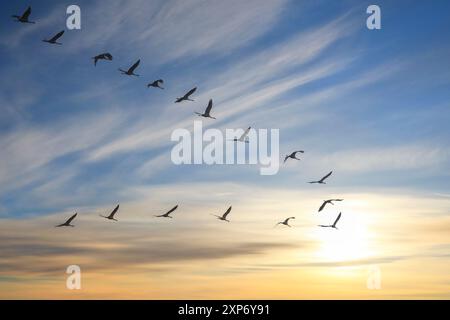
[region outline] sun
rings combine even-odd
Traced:
[[[317,251],[317,256],[322,260],[332,262],[336,262],[363,259],[371,256],[371,253],[369,245],[369,238],[370,234],[368,228],[368,221],[360,214],[347,211],[343,214],[338,226],[339,229],[325,228],[317,228],[316,233],[317,238],[320,242],[319,248]]]

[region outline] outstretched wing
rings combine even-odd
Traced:
[[[140,59],[129,68],[128,72],[133,73],[136,68],[137,68],[140,63]]]
[[[232,206],[230,206],[223,215],[222,217],[225,219],[226,219],[227,215],[231,212]]]
[[[328,202],[326,201],[324,201],[320,207],[318,211],[319,212],[321,212],[324,208]]]
[[[29,6],[23,14],[20,19],[24,20],[28,20],[29,17],[31,13],[31,6]]]
[[[76,213],[70,217],[65,223],[66,224],[70,224],[72,221],[77,215],[77,213]]]
[[[241,141],[245,139],[245,138],[249,132],[251,128],[252,127],[248,127],[239,139],[240,141],[241,139]]]
[[[207,115],[210,115],[210,112],[212,108],[213,104],[213,100],[211,99],[210,99],[207,107],[205,111],[206,116]]]
[[[165,215],[168,215],[174,211],[178,208],[178,205],[176,205],[176,206],[169,210]]]
[[[103,55],[105,59],[109,60],[113,60],[113,56],[109,53],[104,53]]]
[[[297,150],[299,151],[294,151],[293,153],[294,157],[297,153],[304,153],[304,151],[302,150]]]
[[[55,35],[48,41],[53,42],[54,42],[60,38],[64,33],[64,30],[61,31]]]
[[[114,216],[117,212],[119,208],[119,204],[113,209],[114,210],[110,213],[109,218],[113,218]]]
[[[288,224],[286,223],[288,223],[290,219],[295,219],[295,217],[288,217],[290,218],[285,219],[284,223]]]
[[[329,173],[320,180],[320,182],[322,182],[330,176],[332,176],[330,175],[334,172],[332,171],[329,172]]]
[[[190,98],[188,97],[193,94],[197,89],[197,87],[192,88],[191,90],[186,93],[184,97],[186,98]]]
[[[336,226],[337,222],[340,220],[341,216],[341,211],[333,224],[333,226]]]
[[[284,164],[290,156],[291,155],[286,155],[284,160]]]

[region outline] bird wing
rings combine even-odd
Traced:
[[[332,199],[329,201],[342,201],[345,199]]]
[[[176,205],[176,206],[169,210],[165,215],[168,215],[174,211],[178,208],[178,205]]]
[[[231,212],[232,206],[230,206],[223,215],[223,216],[221,217],[225,219],[230,212]]]
[[[333,226],[336,226],[337,222],[339,221],[341,217],[341,213],[340,212],[334,223],[333,222]]]
[[[290,156],[288,155],[286,155],[284,160],[284,164]]]
[[[333,171],[330,171],[329,173],[320,180],[322,182],[330,176],[331,176],[331,175]]]
[[[323,210],[327,203],[327,201],[324,201],[322,205],[320,207],[318,211],[319,212],[321,212]]]
[[[137,68],[140,63],[140,59],[129,68],[128,72],[133,73],[136,68]]]
[[[108,59],[109,60],[113,60],[113,56],[109,53],[104,53],[104,57]]]
[[[77,215],[77,213],[76,213],[70,217],[65,223],[66,224],[70,224],[70,223]]]
[[[210,99],[207,107],[205,111],[206,116],[207,115],[210,115],[210,112],[212,108],[213,104],[213,100],[211,99]]]
[[[163,84],[164,83],[163,79],[159,79],[154,82],[157,83]]]
[[[304,151],[302,150],[297,150],[299,151],[295,151],[293,152],[294,156],[298,153],[304,153]]]
[[[31,7],[29,6],[26,10],[21,17],[21,19],[25,20],[29,20],[28,19],[31,13]]]
[[[244,140],[245,137],[249,132],[251,128],[252,127],[248,127],[239,139],[240,140]]]
[[[197,89],[197,87],[195,87],[193,88],[184,95],[185,98],[187,98],[194,93]]]
[[[61,31],[52,37],[52,38],[48,41],[53,42],[57,40],[64,34],[64,30]]]
[[[295,219],[295,217],[290,217],[286,219],[285,219],[284,223],[289,223],[287,222],[291,219]]]
[[[117,212],[119,208],[119,203],[113,210],[108,217],[109,218],[113,218],[114,216]]]

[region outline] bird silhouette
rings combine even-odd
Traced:
[[[190,99],[190,97],[197,89],[197,87],[195,87],[190,90],[183,96],[176,99],[175,103],[178,103],[184,101],[195,101],[192,99]]]
[[[324,209],[327,204],[331,204],[334,205],[333,201],[343,201],[343,199],[327,199],[329,200],[324,200],[321,206],[319,207],[318,212],[320,212]]]
[[[247,136],[251,128],[252,127],[248,127],[244,132],[239,138],[235,138],[230,141],[240,142],[249,143]]]
[[[100,216],[110,220],[118,221],[118,220],[114,218],[114,217],[117,212],[119,208],[119,203],[108,216],[106,216],[100,215]]]
[[[59,32],[51,38],[49,39],[45,39],[41,41],[46,42],[52,44],[62,45],[63,44],[56,41],[64,34],[64,30],[63,30]]]
[[[330,171],[328,174],[319,180],[317,181],[312,181],[308,183],[312,184],[316,183],[319,184],[326,184],[326,182],[324,182],[333,172],[334,171]]]
[[[278,222],[275,226],[275,227],[281,224],[285,225],[289,227],[291,227],[289,224],[289,220],[291,219],[295,219],[295,217],[288,217],[290,218],[286,218],[284,221]]]
[[[121,71],[122,74],[130,76],[132,75],[135,76],[139,76],[139,75],[134,73],[135,69],[137,68],[140,63],[140,59],[132,65],[129,69],[125,71],[125,70],[119,68],[118,70]]]
[[[160,85],[163,85],[164,81],[161,79],[157,79],[159,80],[156,80],[152,82],[147,85],[148,88],[152,87],[161,89],[165,89]]]
[[[285,156],[284,163],[290,158],[293,159],[298,160],[302,160],[296,157],[297,152],[298,153],[304,153],[304,151],[302,150],[298,150],[300,151],[295,151],[290,154]]]
[[[177,209],[178,207],[178,205],[177,205],[164,214],[160,215],[155,215],[155,217],[173,218],[174,217],[170,216],[170,212],[171,213]]]
[[[94,59],[94,63],[95,67],[97,63],[98,61],[99,60],[103,60],[112,61],[113,59],[112,55],[109,53],[104,53],[97,55],[91,59]]]
[[[214,100],[210,99],[208,104],[204,113],[195,112],[195,114],[199,115],[199,116],[207,118],[216,119],[216,118],[211,116],[210,113],[213,105],[213,101]]]
[[[69,227],[74,227],[74,225],[70,224],[77,215],[77,213],[76,213],[70,217],[67,221],[59,225],[54,226],[57,227],[66,227],[71,226]]]
[[[228,214],[231,212],[232,208],[232,206],[230,206],[222,216],[211,214],[216,217],[220,220],[230,222],[227,218]]]
[[[337,222],[340,220],[341,216],[341,211],[332,225],[319,225],[319,227],[328,227],[336,229],[339,229],[336,226]]]
[[[31,6],[29,6],[26,10],[21,16],[17,15],[12,15],[12,17],[16,19],[15,21],[23,23],[27,23],[34,24],[36,23],[33,21],[29,21],[29,17],[31,13]]]

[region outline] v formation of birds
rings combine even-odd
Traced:
[[[32,11],[30,6],[22,15],[12,15],[16,22],[34,24],[37,22],[29,20]],[[139,59],[126,70],[121,68],[117,69],[124,75],[137,77],[140,75],[135,73],[135,70],[139,67],[140,59]],[[42,41],[53,45],[62,45],[62,43],[57,41],[64,35],[64,30],[62,30],[47,39],[43,39]],[[191,97],[196,91],[198,87],[194,87],[180,97],[176,98],[175,103],[179,103],[185,101],[194,101]],[[217,118],[211,116],[211,112],[213,105],[213,100],[210,99],[204,112],[195,112],[195,114],[201,117],[215,119]],[[113,57],[111,53],[105,52],[92,57],[95,67],[100,60],[112,61]],[[163,79],[157,79],[147,84],[147,87],[163,89],[164,81]],[[290,159],[293,160],[301,160],[296,154],[303,154],[304,150],[297,150],[285,156],[284,163]],[[75,213],[63,223],[55,226],[56,227],[75,227],[71,223],[76,217],[78,213]],[[323,201],[322,205],[319,207],[318,212],[320,212],[329,204],[334,205],[334,203],[332,202],[343,201],[343,199],[329,199]],[[119,205],[117,205],[108,216],[99,215],[102,217],[109,220],[118,221],[115,217],[119,209]],[[326,184],[325,180],[332,176],[333,170],[328,173],[319,180],[307,182],[311,184]],[[218,219],[222,221],[231,222],[227,218],[231,211],[232,207],[230,206],[223,215],[213,215]],[[170,214],[174,212],[178,207],[177,205],[165,213],[160,215],[155,215],[155,217],[164,218],[173,218]],[[248,143],[246,137],[251,128],[252,127],[248,127],[241,137],[232,140],[236,142],[243,142]],[[331,225],[319,225],[319,227],[332,228],[337,229],[336,226],[341,217],[341,211]],[[275,226],[282,224],[290,228],[289,221],[295,219],[295,217],[289,217],[284,220],[277,223]]]

